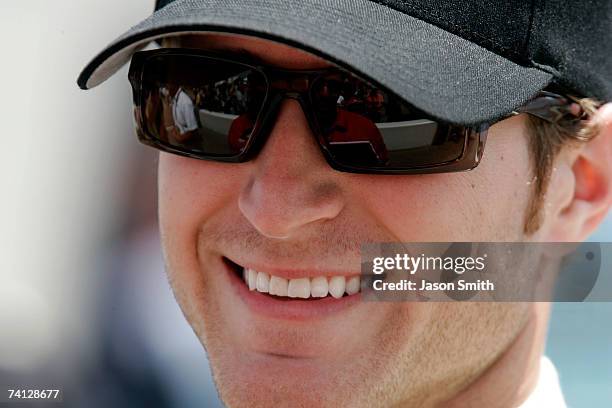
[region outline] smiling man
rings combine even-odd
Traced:
[[[612,5],[597,0],[577,9],[561,1],[472,1],[195,1],[158,2],[156,13],[109,46],[85,68],[78,82],[85,89],[99,84],[131,56],[130,80],[133,87],[137,129],[140,140],[161,150],[159,162],[159,213],[164,252],[171,285],[184,314],[208,352],[220,398],[231,407],[387,407],[475,407],[564,406],[551,362],[542,357],[549,307],[547,303],[365,302],[360,293],[360,246],[369,242],[516,242],[583,241],[601,221],[612,203],[612,116],[611,39]],[[162,48],[133,53],[155,38]]]

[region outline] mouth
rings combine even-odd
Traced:
[[[254,291],[279,298],[319,299],[327,297],[332,297],[336,299],[357,294],[360,290],[361,279],[359,275],[345,276],[321,276],[311,277],[287,278],[256,270],[252,268],[239,265],[224,257],[225,262],[244,283],[250,291]]]
[[[317,271],[317,276],[307,276],[306,272],[286,271],[275,272],[257,270],[251,267],[238,264],[223,256],[222,260],[230,273],[230,280],[240,296],[251,309],[271,317],[296,319],[324,316],[340,310],[353,304],[360,298],[361,286],[361,276],[356,274],[340,275],[336,274],[324,275]]]

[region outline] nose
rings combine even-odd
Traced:
[[[249,174],[249,179],[240,192],[238,204],[241,212],[258,232],[267,238],[288,239],[298,233],[302,228],[335,218],[342,210],[344,206],[339,180],[339,173],[332,169],[325,160],[316,142],[300,104],[295,100],[285,100],[279,109],[278,117],[264,146],[252,163],[252,170]]]

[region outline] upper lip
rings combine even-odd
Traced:
[[[359,275],[360,271],[355,271],[347,269],[336,269],[327,267],[323,269],[315,267],[308,267],[292,265],[291,267],[286,267],[279,264],[272,265],[270,262],[265,262],[267,263],[245,260],[240,260],[235,258],[231,258],[226,255],[224,257],[233,263],[244,268],[249,268],[259,272],[264,272],[271,275],[288,279],[311,278],[321,276],[329,277],[338,276],[343,276],[347,277]]]

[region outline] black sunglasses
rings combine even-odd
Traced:
[[[475,168],[481,159],[490,123],[471,127],[454,125],[436,120],[386,89],[340,68],[317,70],[288,70],[258,65],[240,56],[179,48],[138,52],[133,55],[129,75],[134,97],[136,130],[141,142],[163,151],[193,158],[226,162],[245,162],[255,157],[265,143],[284,99],[289,98],[299,102],[325,159],[336,170],[355,173],[380,174],[410,174],[464,171]],[[568,98],[549,92],[543,93],[513,113],[530,113],[550,122],[566,112],[571,102]]]

